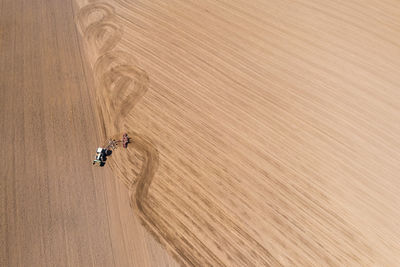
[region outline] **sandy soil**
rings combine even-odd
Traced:
[[[177,264],[161,249],[160,244],[183,265],[204,266],[330,265],[395,266],[400,262],[400,184],[399,180],[400,166],[400,80],[400,4],[394,0],[344,1],[297,0],[255,1],[234,0],[208,1],[119,0],[101,1],[63,1],[1,2],[0,50],[2,143],[7,152],[1,170],[1,236],[0,265],[103,265],[132,266]],[[127,131],[134,141],[126,150],[118,148],[109,159],[105,168],[93,168],[89,165],[93,150],[107,138],[118,138]],[[137,216],[154,238],[138,225]]]
[[[96,120],[95,107],[91,90],[94,88],[90,69],[85,66],[86,59],[81,52],[80,37],[75,24],[72,1],[0,1],[0,140],[2,151],[0,174],[0,266],[151,266],[178,265],[144,229],[130,207],[128,191],[112,174],[108,169],[94,169],[91,164],[93,153],[101,141]]]
[[[364,1],[361,7],[357,1],[259,1],[135,1],[113,0],[106,3],[95,1],[78,1],[77,24],[85,41],[85,50],[91,65],[96,86],[97,105],[104,138],[119,138],[123,132],[129,132],[134,141],[127,151],[117,150],[108,165],[130,191],[132,207],[155,237],[182,263],[188,265],[232,265],[236,266],[267,265],[376,265],[393,266],[400,261],[399,203],[400,117],[399,85],[400,63],[400,5],[395,1]]]

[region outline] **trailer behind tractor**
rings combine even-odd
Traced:
[[[93,165],[97,166],[102,167],[104,166],[108,156],[110,156],[112,153],[117,147],[119,143],[122,143],[123,148],[127,148],[129,143],[130,143],[130,139],[127,134],[128,133],[124,133],[121,140],[109,139],[107,143],[104,147],[98,147],[96,153],[95,158],[93,161]]]

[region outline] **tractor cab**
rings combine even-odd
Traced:
[[[108,152],[108,150],[104,148],[98,147],[96,153],[95,158],[93,162],[93,165],[104,166]]]
[[[108,139],[108,144],[104,147],[106,148],[99,147],[97,148],[95,158],[93,161],[93,165],[102,167],[104,166],[108,156],[110,156],[112,153],[117,147],[118,143],[122,143],[123,148],[127,148],[128,144],[130,143],[130,139],[126,133],[122,136],[122,140]]]

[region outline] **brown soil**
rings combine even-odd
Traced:
[[[120,138],[123,132],[129,133],[134,141],[126,151],[122,149],[113,154],[109,166],[130,191],[132,207],[155,237],[184,265],[233,265],[237,266],[266,265],[392,265],[399,261],[400,235],[396,227],[400,222],[396,203],[400,202],[398,181],[400,152],[397,140],[400,135],[398,76],[400,70],[398,61],[400,36],[398,23],[399,7],[394,1],[370,1],[361,7],[354,1],[332,1],[323,5],[318,1],[222,1],[217,3],[210,1],[131,1],[115,0],[104,3],[79,1],[78,22],[95,77],[100,114],[104,137]]]
[[[2,211],[1,224],[2,248],[0,258],[5,265],[25,265],[31,261],[40,265],[154,265],[175,264],[139,226],[135,214],[156,239],[182,264],[195,266],[362,265],[395,266],[400,260],[400,213],[398,209],[400,202],[400,98],[399,83],[400,71],[400,6],[395,0],[341,1],[298,0],[262,1],[223,0],[219,1],[129,1],[125,0],[99,1],[77,0],[72,7],[68,1],[41,6],[40,1],[23,6],[12,1],[4,2],[1,15],[7,30],[0,32],[1,69],[2,107],[2,142],[7,151],[1,182]],[[127,149],[117,148],[107,162],[106,167],[93,169],[88,166],[96,145],[108,138],[120,138],[125,131],[130,135],[132,142]]]
[[[178,265],[146,231],[131,211],[128,190],[118,182],[107,168],[93,168],[91,162],[96,148],[103,139],[98,129],[95,102],[93,98],[93,77],[80,47],[80,35],[76,29],[73,1],[0,1],[0,142],[3,149],[0,172],[0,266],[145,266]]]

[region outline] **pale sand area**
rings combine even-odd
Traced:
[[[327,1],[308,0],[290,1],[131,1],[113,0],[106,3],[78,1],[77,24],[86,45],[85,50],[93,73],[98,110],[104,138],[119,137],[125,131],[134,139],[128,150],[115,150],[108,165],[129,189],[132,207],[154,236],[184,265],[212,265],[248,266],[255,265],[369,265],[394,266],[400,262],[400,183],[399,179],[400,167],[400,79],[400,3],[391,0],[383,1]]]

